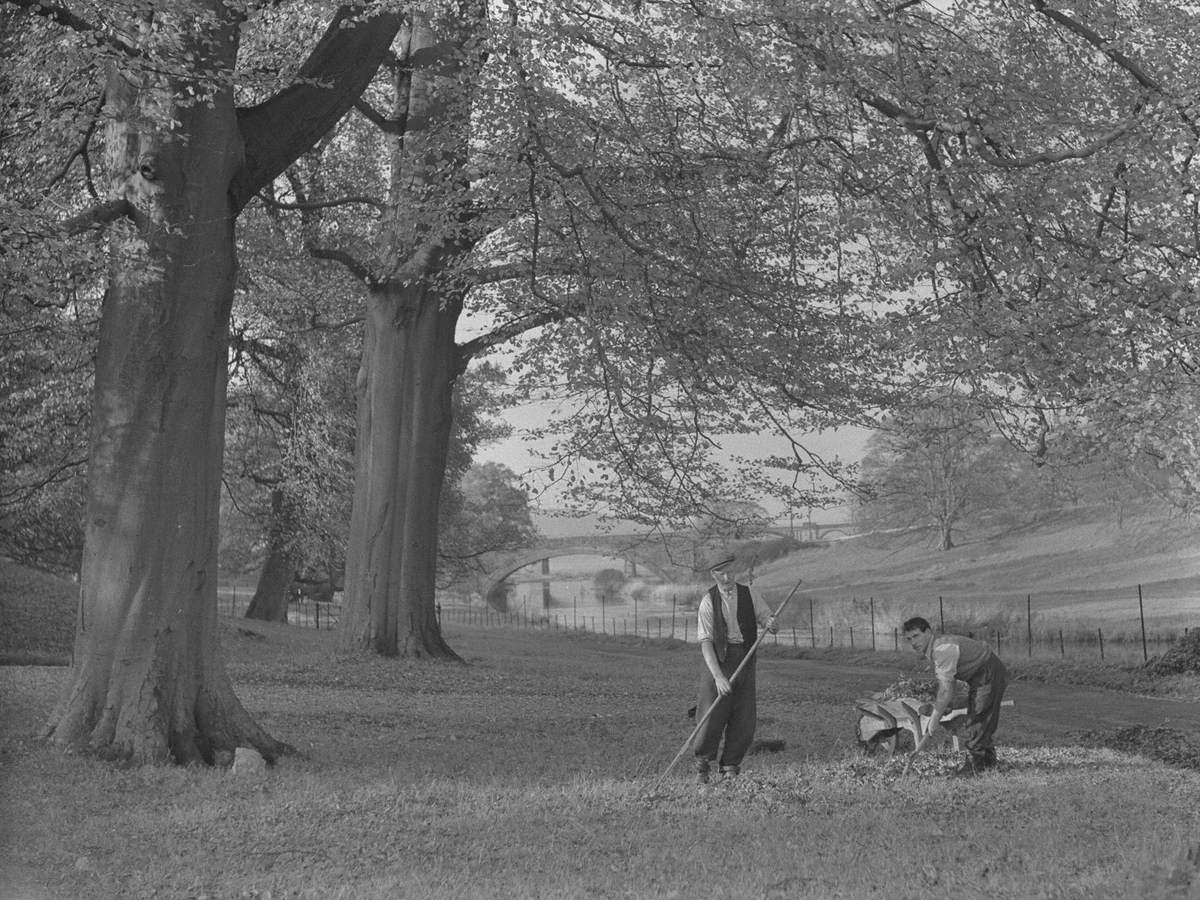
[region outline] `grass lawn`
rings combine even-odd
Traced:
[[[673,642],[450,626],[446,637],[470,664],[434,664],[339,655],[328,632],[225,619],[222,640],[239,694],[254,716],[300,752],[262,775],[169,767],[120,768],[48,749],[33,738],[68,670],[34,666],[0,668],[0,804],[0,898],[519,898],[866,897],[1111,898],[1196,896],[1200,877],[1183,856],[1200,838],[1200,771],[1118,751],[1022,711],[1042,703],[1033,682],[1001,725],[1003,770],[966,783],[945,777],[956,761],[948,755],[920,757],[906,777],[899,759],[886,764],[857,755],[852,700],[918,668],[914,658],[896,654],[795,654],[765,647],[760,672],[760,737],[784,749],[750,756],[741,779],[699,787],[683,763],[659,786],[660,776],[692,730],[686,715],[700,665],[697,648]],[[1090,689],[1079,703],[1115,698],[1134,702],[1128,694]],[[1190,715],[1198,713],[1195,702],[1161,700]]]

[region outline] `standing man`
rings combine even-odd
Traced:
[[[997,765],[994,737],[998,725],[1001,703],[1007,683],[1007,670],[1003,663],[986,643],[967,637],[948,634],[934,634],[928,621],[921,617],[913,617],[903,623],[904,636],[914,650],[931,660],[938,684],[937,695],[930,718],[926,736],[933,735],[940,726],[940,719],[950,705],[956,679],[966,682],[969,687],[967,717],[963,733],[968,758],[954,774],[958,776],[973,776]]]
[[[706,669],[701,680],[696,715],[702,718],[711,706],[715,707],[693,741],[696,769],[700,783],[708,783],[712,763],[721,749],[720,772],[725,777],[738,776],[741,762],[752,742],[756,726],[755,660],[751,658],[732,685],[730,679],[757,640],[759,625],[774,634],[779,629],[769,608],[752,595],[749,587],[733,580],[735,556],[722,554],[709,568],[716,584],[701,597],[698,613],[698,637]]]

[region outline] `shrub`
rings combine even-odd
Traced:
[[[1200,673],[1200,628],[1189,632],[1165,653],[1146,662],[1143,667],[1150,675],[1169,675],[1193,673]]]
[[[627,581],[625,574],[620,570],[613,568],[606,568],[598,572],[593,579],[594,588],[598,596],[604,595],[615,599]]]

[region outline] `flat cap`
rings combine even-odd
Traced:
[[[725,568],[736,560],[736,555],[727,553],[716,556],[708,567],[709,571],[713,571]]]

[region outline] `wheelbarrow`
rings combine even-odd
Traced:
[[[901,740],[915,749],[928,727],[933,709],[933,702],[909,696],[886,700],[862,699],[856,701],[855,708],[859,714],[856,731],[860,747],[869,755],[885,754],[885,759],[891,759]],[[942,732],[934,736],[935,745],[951,741],[955,752],[959,750],[959,735],[967,719],[967,707],[956,705],[941,717]],[[1013,706],[1013,700],[1003,700],[1001,706]],[[927,741],[923,748],[928,750],[936,748]],[[966,698],[955,695],[955,701],[964,702]]]

